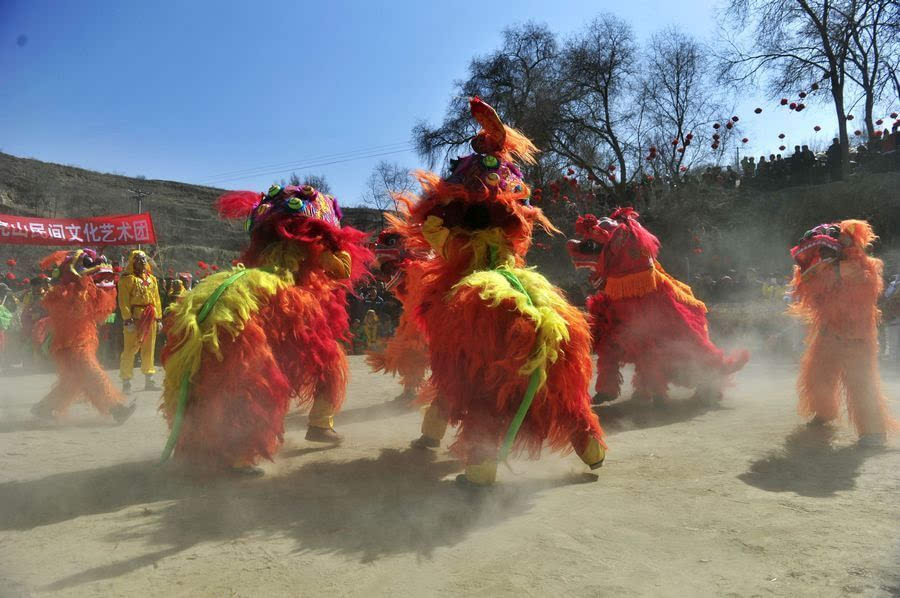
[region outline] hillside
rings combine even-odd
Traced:
[[[159,242],[159,258],[162,267],[193,270],[197,260],[225,264],[235,257],[245,240],[241,225],[220,221],[213,211],[213,203],[223,189],[193,185],[171,181],[140,179],[96,172],[79,168],[17,157],[0,153],[0,213],[46,217],[87,217],[108,214],[134,213],[137,209],[135,197],[128,189],[140,189],[151,194],[143,199],[143,209],[152,214]],[[22,273],[48,252],[46,247],[5,246],[0,254],[5,259],[12,257],[18,259]],[[369,231],[376,230],[380,225],[379,213],[366,208],[345,208],[345,223]],[[108,253],[115,256],[116,249],[112,249]]]

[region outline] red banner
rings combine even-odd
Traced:
[[[87,245],[99,246],[118,245],[156,244],[156,237],[150,213],[143,214],[106,216],[78,219],[51,219],[0,214],[0,244],[48,245],[55,246],[74,245],[78,246]]]

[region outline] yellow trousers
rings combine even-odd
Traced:
[[[120,362],[120,378],[124,381],[132,380],[135,355],[140,349],[141,357],[141,370],[146,375],[151,375],[156,373],[154,362],[157,331],[156,323],[153,323],[145,337],[143,344],[139,344],[138,332],[136,329],[130,330],[124,328],[124,346]]]
[[[333,429],[334,425],[334,417],[333,419],[334,410],[328,400],[323,398],[317,397],[314,401],[308,417],[308,425],[312,427],[329,429]]]

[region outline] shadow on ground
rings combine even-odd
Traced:
[[[737,477],[747,484],[769,492],[790,492],[809,497],[830,497],[839,492],[853,490],[861,467],[867,458],[886,449],[865,449],[856,445],[834,446],[833,441],[836,431],[833,427],[800,425],[786,438],[782,448],[772,452],[764,458],[751,463],[749,470]]]
[[[645,400],[633,399],[604,404],[594,407],[604,429],[610,432],[622,431],[632,429],[647,429],[675,424],[690,420],[708,412],[727,409],[717,402],[694,397],[682,399],[667,399],[663,404],[655,404]]]
[[[123,519],[121,529],[107,538],[111,544],[136,539],[161,549],[157,552],[93,568],[53,582],[43,589],[56,590],[116,577],[204,542],[230,540],[262,533],[295,538],[297,550],[344,554],[368,563],[393,554],[412,553],[428,559],[436,548],[455,545],[476,529],[482,530],[529,511],[537,494],[550,488],[596,480],[596,476],[569,476],[564,478],[515,481],[487,490],[468,490],[457,486],[448,475],[461,469],[455,460],[438,460],[430,450],[383,450],[378,457],[339,462],[307,463],[282,475],[253,479],[199,478],[144,462],[51,476],[39,480],[0,484],[0,529],[24,529],[66,521],[84,515],[111,513]]]

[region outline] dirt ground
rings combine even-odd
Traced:
[[[655,409],[625,401],[600,409],[611,450],[599,475],[587,474],[576,456],[545,455],[540,462],[514,461],[492,490],[474,493],[457,487],[452,479],[461,468],[444,450],[431,453],[406,448],[419,431],[420,415],[383,406],[399,391],[393,379],[369,373],[362,359],[354,356],[348,401],[336,424],[347,440],[337,449],[305,443],[305,415],[289,415],[285,445],[262,479],[197,479],[172,466],[156,466],[167,433],[152,393],[138,393],[139,409],[123,426],[112,426],[86,407],[78,407],[63,424],[47,425],[32,420],[28,410],[53,382],[49,374],[0,378],[0,596],[450,596],[900,596],[900,456],[897,438],[884,450],[859,450],[845,423],[828,430],[809,430],[795,413],[794,366],[751,362],[719,407],[709,408],[678,394],[668,407]],[[900,415],[900,377],[887,375],[886,386],[895,415]]]

